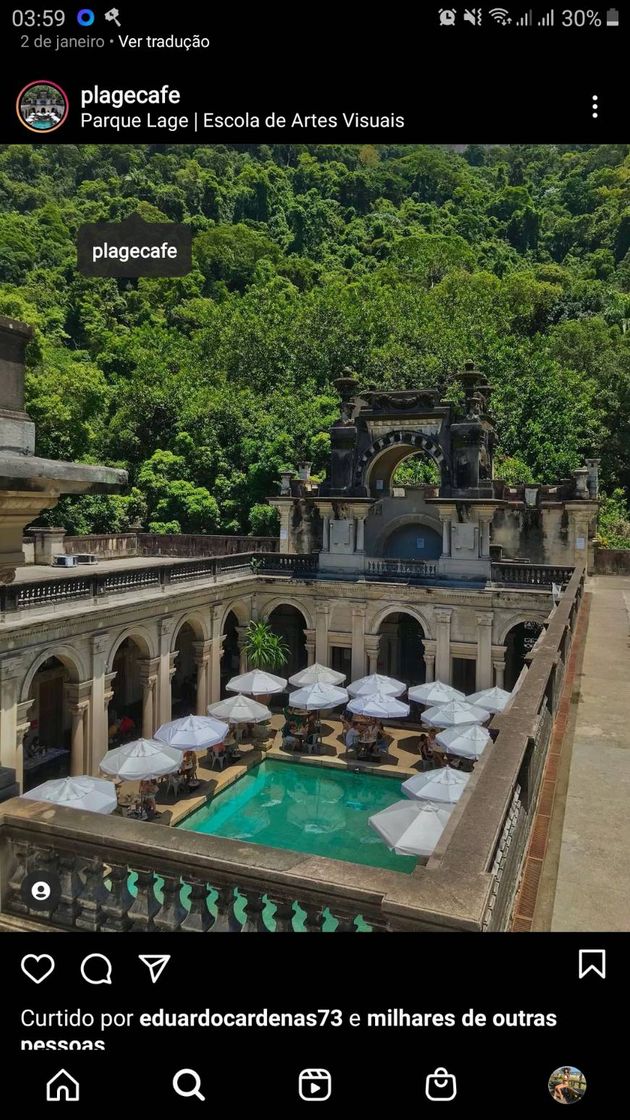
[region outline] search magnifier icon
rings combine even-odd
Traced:
[[[205,1103],[205,1096],[200,1092],[201,1086],[201,1078],[195,1070],[189,1069],[181,1069],[173,1076],[173,1088],[178,1095],[184,1098],[196,1097]],[[192,1079],[192,1088],[183,1088],[181,1085],[181,1080]]]

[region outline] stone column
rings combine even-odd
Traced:
[[[589,546],[589,523],[595,508],[590,503],[582,502],[567,503],[565,507],[569,515],[573,548],[573,556],[569,557],[569,562],[586,561],[590,570],[592,564],[591,550]]]
[[[209,703],[210,687],[210,673],[212,649],[212,640],[199,640],[192,643],[194,663],[197,671],[196,690],[196,715],[205,715]]]
[[[223,643],[224,637],[220,629],[223,609],[221,604],[213,604],[211,608],[211,624],[212,642],[209,699],[209,703],[214,703],[220,701],[221,660],[223,653]]]
[[[438,515],[442,524],[442,552],[441,559],[451,558],[451,526],[453,519],[457,519],[456,507],[453,502],[452,504],[440,504],[435,506]]]
[[[493,616],[492,612],[484,612],[476,615],[477,625],[477,651],[476,674],[476,691],[492,687],[493,681],[492,646],[492,634]]]
[[[357,516],[355,521],[356,527],[356,546],[355,551],[359,553],[364,553],[365,545],[365,518],[367,514]]]
[[[171,649],[172,638],[176,620],[171,615],[159,619],[159,655],[158,682],[156,700],[156,723],[154,730],[162,724],[171,720],[172,716],[172,698],[171,681],[174,669],[173,662],[174,658]]]
[[[330,601],[323,599],[317,599],[315,603],[316,615],[315,646],[315,661],[323,665],[328,665],[329,651],[329,639],[328,635],[330,612]]]
[[[434,616],[436,623],[436,669],[437,679],[443,683],[450,684],[451,677],[450,633],[452,609],[448,608],[439,608],[434,611]]]
[[[353,622],[352,633],[352,650],[351,673],[352,680],[355,681],[365,675],[365,650],[364,646],[365,630],[365,619],[367,603],[353,603],[352,608],[352,618]]]
[[[24,738],[30,727],[31,711],[34,701],[30,699],[17,704],[16,737],[15,769],[16,773],[16,781],[20,789],[23,789],[24,777],[23,767],[24,761],[23,746]]]
[[[109,723],[109,717],[108,708],[114,694],[113,684],[117,674],[115,671],[104,675],[104,687],[103,702],[105,714],[105,722],[106,728],[108,731]],[[107,738],[107,749],[109,749],[109,741]]]
[[[322,552],[329,552],[329,543],[330,525],[329,516],[326,514],[322,516]]]
[[[380,635],[366,635],[364,640],[367,657],[367,671],[368,675],[377,673],[380,639]]]
[[[303,630],[305,641],[305,645],[307,657],[307,666],[312,665],[316,659],[316,631],[310,628],[306,628]]]
[[[495,675],[495,685],[499,688],[504,688],[505,661],[493,659],[493,667]]]
[[[279,533],[279,553],[294,553],[295,549],[291,531],[291,515],[293,508],[293,500],[289,497],[273,498],[270,504],[278,510],[280,520]]]
[[[151,739],[158,725],[158,677],[161,658],[138,659],[139,675],[143,690],[142,705],[142,737]]]
[[[245,648],[245,644],[247,635],[247,626],[243,626],[239,625],[237,628],[238,640],[238,645],[240,657],[239,670],[239,674],[243,674],[247,672],[248,668],[247,661],[247,656]]]
[[[426,683],[434,682],[435,676],[436,642],[428,639],[423,640],[424,650],[424,659],[426,668],[425,679]]]
[[[91,704],[92,681],[65,685],[66,701],[71,718],[71,742],[70,775],[74,776],[91,773],[90,726],[89,711]]]
[[[24,667],[22,657],[6,657],[0,663],[0,765],[18,771],[18,761],[20,771],[22,766],[21,751],[16,750],[17,736],[19,683],[22,677]]]
[[[92,637],[91,642],[92,672],[92,700],[90,713],[91,719],[91,756],[87,772],[96,775],[99,771],[99,764],[107,752],[108,748],[108,726],[106,692],[106,657],[111,641],[108,634],[97,634]]]

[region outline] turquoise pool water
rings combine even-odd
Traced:
[[[181,822],[177,827],[208,834],[409,873],[415,868],[416,860],[412,857],[403,857],[391,852],[368,825],[368,817],[401,799],[400,778],[390,778],[303,764],[266,760]]]

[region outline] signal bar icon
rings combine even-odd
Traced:
[[[554,26],[554,10],[552,9],[543,17],[537,22],[537,26],[542,27],[550,27]]]
[[[521,18],[517,20],[516,25],[518,27],[529,27],[533,26],[533,11],[529,9],[529,12],[526,12]]]

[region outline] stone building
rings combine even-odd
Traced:
[[[295,931],[293,908],[297,899],[308,930],[320,930],[325,909],[338,919],[338,931],[353,930],[358,913],[375,930],[495,930],[509,927],[578,621],[597,512],[597,460],[554,486],[510,487],[494,477],[496,435],[489,414],[489,391],[474,366],[462,371],[462,408],[425,391],[359,394],[354,379],[340,378],[341,416],[332,429],[330,464],[323,483],[310,478],[308,463],[282,476],[279,495],[270,499],[280,512],[279,541],[234,541],[209,537],[159,538],[142,532],[64,540],[63,530],[31,528],[24,548],[23,531],[62,494],[124,486],[124,472],[39,459],[34,453],[34,427],[24,412],[23,367],[29,329],[8,319],[0,321],[0,801],[0,922],[60,929],[234,931],[234,886],[247,901],[246,931],[262,929],[265,898],[274,900],[276,931]],[[13,796],[53,776],[96,772],[111,743],[112,719],[126,716],[135,735],[151,736],[160,723],[220,698],[230,677],[245,668],[244,635],[251,619],[267,619],[290,647],[287,677],[316,658],[355,678],[380,669],[412,684],[435,677],[469,691],[492,685],[518,686],[510,708],[492,721],[493,744],[483,753],[430,860],[410,875],[180,830],[23,800]],[[49,867],[60,877],[60,903],[49,917],[31,912],[21,893],[24,876],[34,867]],[[432,464],[434,482],[419,486],[401,482],[400,465],[419,454]],[[177,903],[182,881],[190,884],[190,912]],[[206,903],[210,888],[217,893],[217,918],[212,920]],[[126,888],[130,869],[137,873],[134,899]],[[163,903],[155,899],[155,876],[163,885]]]
[[[63,549],[63,533],[35,531],[34,564],[23,567],[22,528],[62,493],[122,485],[121,471],[41,461],[33,455],[33,430],[23,411],[23,355],[29,329],[2,321],[0,361],[8,372],[9,398],[0,416],[1,514],[9,528],[0,547],[6,582],[0,589],[0,762],[24,789],[43,779],[38,751],[44,744],[53,773],[96,773],[109,744],[108,726],[124,713],[147,738],[163,722],[185,711],[205,712],[207,704],[220,698],[228,678],[246,667],[242,650],[248,621],[266,618],[290,645],[289,675],[313,660],[332,665],[353,679],[378,670],[415,684],[436,677],[468,692],[495,684],[513,688],[553,606],[552,585],[566,585],[576,562],[588,556],[597,512],[597,460],[554,487],[509,487],[492,476],[496,434],[487,412],[490,391],[472,365],[460,375],[467,403],[459,410],[430,391],[357,394],[354,379],[340,378],[341,414],[331,433],[331,462],[324,482],[317,486],[303,464],[297,477],[283,476],[280,495],[270,499],[280,512],[280,551],[213,556],[213,538],[198,538],[193,553],[190,536],[167,557],[147,553],[110,560],[122,551],[110,537],[106,547],[87,538],[84,549],[96,563],[60,571],[50,564]],[[421,452],[440,472],[436,486],[397,486],[397,466]]]

